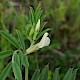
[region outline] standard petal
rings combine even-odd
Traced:
[[[45,44],[45,46],[48,46],[50,43],[50,38],[48,37],[46,37]]]
[[[49,45],[50,43],[50,38],[46,36],[48,36],[48,33],[45,33],[42,38],[40,42],[39,48],[42,48]]]

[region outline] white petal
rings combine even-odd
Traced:
[[[45,37],[49,36],[48,35],[47,31],[43,36],[42,38]]]
[[[41,40],[39,48],[42,48],[49,45],[50,43],[50,38],[49,37],[45,37],[45,38]]]
[[[46,41],[45,40],[48,35],[47,31],[43,36],[40,42]]]
[[[39,48],[43,48],[44,46],[44,44],[42,42],[39,46]]]
[[[45,42],[45,46],[48,46],[50,43],[50,38],[48,37],[46,37]]]

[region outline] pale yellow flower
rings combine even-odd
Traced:
[[[48,33],[46,32],[43,36],[40,42],[36,44],[31,46],[31,47],[26,50],[27,54],[29,54],[36,51],[37,50],[39,50],[39,48],[42,48],[49,45],[50,43],[50,38],[48,37]]]

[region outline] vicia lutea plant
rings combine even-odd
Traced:
[[[43,30],[46,23],[45,21],[43,24],[43,20],[45,16],[43,13],[43,11],[42,11],[40,6],[42,5],[40,3],[34,12],[33,8],[30,8],[29,16],[27,21],[26,22],[22,22],[25,21],[19,16],[18,16],[17,12],[15,16],[16,16],[20,19],[17,20],[20,21],[25,30],[24,31],[24,35],[30,42],[30,47],[26,49],[26,44],[25,46],[24,38],[20,31],[19,30],[15,30],[14,28],[14,30],[18,38],[17,40],[15,35],[15,37],[11,36],[13,35],[9,33],[8,30],[2,31],[4,30],[0,30],[0,34],[6,38],[14,47],[14,48],[10,46],[11,47],[10,50],[5,51],[1,52],[0,53],[0,59],[4,59],[8,57],[12,57],[11,61],[10,61],[0,75],[0,80],[6,80],[6,77],[9,80],[25,80],[23,79],[27,80],[32,79],[30,80],[48,80],[49,65],[48,67],[48,65],[43,68],[41,72],[38,68],[35,72],[32,77],[31,79],[29,76],[28,75],[29,71],[28,73],[29,65],[28,56],[29,54],[34,52],[40,49],[41,48],[42,48],[49,45],[50,43],[50,38],[48,36],[48,32],[50,29],[48,28],[44,30]],[[63,80],[75,80],[75,76],[76,76],[77,69],[70,68],[66,74]],[[57,69],[55,69],[54,73],[51,79],[52,80],[60,80],[59,69],[58,67]],[[41,42],[36,43],[37,41],[41,36],[43,38],[39,41]],[[24,76],[22,74],[22,70],[24,67],[25,71]],[[23,18],[27,18],[26,17],[25,13]],[[14,72],[14,76],[13,74]]]
[[[30,8],[29,17],[29,19],[27,23],[25,23],[23,22],[25,30],[24,33],[25,33],[25,37],[27,37],[27,38],[30,42],[31,43],[29,48],[26,49],[26,48],[23,36],[19,30],[14,29],[15,32],[18,37],[18,39],[15,38],[17,37],[13,37],[12,34],[9,33],[7,29],[5,31],[1,30],[0,29],[0,34],[6,38],[14,47],[14,50],[12,47],[11,49],[6,51],[0,52],[0,59],[4,59],[11,56],[12,54],[12,60],[10,61],[2,72],[0,76],[0,80],[6,80],[6,78],[8,78],[11,80],[11,78],[15,79],[13,80],[23,80],[24,75],[23,77],[22,74],[22,67],[26,68],[25,69],[25,80],[29,80],[28,75],[29,62],[28,61],[28,54],[32,53],[40,49],[41,48],[42,48],[49,45],[50,43],[50,38],[48,36],[48,32],[46,32],[50,30],[49,28],[44,30],[43,29],[46,23],[43,23],[44,16],[43,12],[40,7],[41,5],[40,3],[34,12],[33,8]],[[35,43],[41,36],[43,36],[41,40],[39,41],[41,42]],[[11,71],[11,67],[12,68],[14,75],[13,75]],[[15,16],[18,16],[18,19],[19,17],[17,13],[16,12]],[[13,76],[12,77],[10,78],[10,77],[7,76]],[[11,73],[10,75],[9,75],[10,71]],[[26,18],[26,15],[25,16]]]

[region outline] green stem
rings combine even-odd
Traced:
[[[32,41],[30,46],[34,45],[34,43],[36,42]]]
[[[25,80],[28,80],[28,68],[25,67]],[[28,60],[28,55],[27,58]]]
[[[28,80],[28,68],[26,69],[25,67],[25,80]]]
[[[25,68],[25,80],[28,80],[28,68]],[[32,46],[34,43],[34,41],[33,41],[30,46]]]

